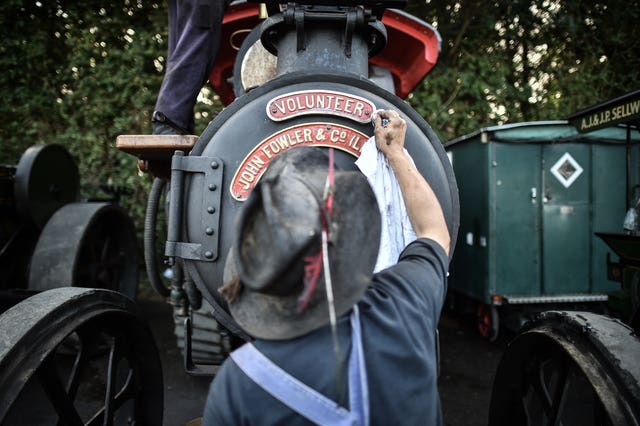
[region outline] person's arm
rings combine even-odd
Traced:
[[[434,192],[404,151],[404,147],[406,128],[406,123],[395,110],[387,110],[378,112],[374,119],[375,130],[374,131],[377,148],[387,157],[401,189],[407,212],[417,238],[429,238],[439,243],[448,255],[450,246],[450,237],[442,209]],[[381,125],[383,119],[388,120],[385,126]]]

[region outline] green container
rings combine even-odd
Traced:
[[[640,182],[638,162],[640,135],[637,131],[631,132],[631,143],[627,149],[627,130],[621,127],[611,127],[582,135],[564,121],[522,123],[486,128],[472,134],[448,142],[445,147],[452,161],[460,193],[460,229],[454,257],[450,266],[449,289],[488,305],[606,301],[608,293],[618,290],[621,284],[607,279],[607,256],[611,251],[593,232],[621,232],[627,206],[626,191]],[[630,172],[627,177],[627,151],[629,151]]]

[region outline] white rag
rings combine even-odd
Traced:
[[[355,164],[366,177],[375,194],[380,212],[382,225],[380,246],[374,272],[384,269],[397,263],[401,251],[411,242],[415,240],[416,236],[406,212],[406,208],[398,182],[388,161],[384,154],[377,149],[373,136],[362,146],[361,155]],[[413,161],[405,148],[408,157]]]

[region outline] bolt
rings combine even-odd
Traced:
[[[215,169],[219,168],[217,167],[219,166],[217,161],[212,161],[211,164],[211,168],[215,170]]]
[[[209,251],[206,251],[205,254],[204,254],[207,259],[209,259],[213,258],[213,252]]]
[[[216,209],[214,208],[216,207],[210,206],[207,207],[207,211],[210,215],[211,214],[215,213]]]
[[[213,183],[212,183],[208,185],[208,189],[211,191],[215,191],[217,188],[217,186]]]
[[[205,230],[206,234],[209,235],[213,235],[214,233],[214,229],[211,227],[207,227]]]

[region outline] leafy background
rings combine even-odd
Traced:
[[[150,134],[150,117],[162,77],[167,45],[166,2],[137,0],[107,1],[35,1],[3,0],[0,6],[0,164],[17,164],[22,152],[32,144],[54,142],[65,145],[77,161],[81,172],[83,197],[100,196],[98,185],[107,182],[130,187],[134,192],[122,201],[140,227],[151,177],[138,173],[136,158],[117,151],[114,147],[117,134]],[[472,132],[483,126],[512,122],[565,118],[570,113],[595,103],[640,88],[640,38],[638,32],[640,5],[638,1],[501,0],[493,1],[410,1],[406,10],[436,27],[442,37],[442,47],[438,65],[407,99],[445,140]],[[220,105],[214,92],[204,90],[196,107],[196,131],[201,132]]]

